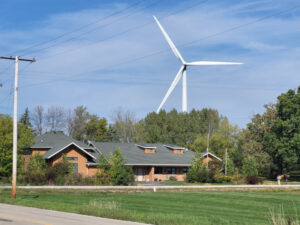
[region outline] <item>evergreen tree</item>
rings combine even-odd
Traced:
[[[23,115],[22,115],[19,121],[19,123],[23,124],[30,128],[32,127],[31,123],[30,122],[29,110],[27,106]]]
[[[116,148],[113,153],[111,153],[107,159],[103,154],[99,156],[98,164],[98,168],[101,170],[97,176],[101,179],[102,179],[101,183],[108,183],[103,179],[105,179],[113,185],[127,185],[131,182],[133,181],[133,177],[134,177],[131,167],[125,165],[125,159],[124,159],[120,148]]]
[[[117,131],[114,126],[110,124],[107,131],[107,141],[112,142],[120,142],[120,139],[117,133]]]

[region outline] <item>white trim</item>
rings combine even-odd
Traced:
[[[41,149],[49,149],[54,147],[50,146],[48,147],[30,147],[30,149],[35,149],[33,150],[38,149],[36,150]]]
[[[127,163],[124,165],[131,166],[171,166],[180,167],[191,166],[191,164],[129,164],[131,163],[127,164]],[[88,166],[93,165],[98,165],[98,163],[87,163]]]
[[[178,166],[176,167],[183,166],[191,166],[191,164],[131,164],[129,163],[124,165],[133,166]]]
[[[93,143],[93,141],[90,141],[88,140],[88,144],[91,145],[92,148],[90,149],[97,150],[97,151],[94,151],[101,154],[103,154],[101,151],[101,150],[96,147],[96,145]],[[97,151],[98,151],[98,152]]]
[[[187,148],[181,147],[179,146],[175,147],[168,145],[163,145],[166,147],[173,150],[184,150]]]
[[[97,159],[95,157],[86,151],[75,143],[73,142],[71,142],[71,143],[62,148],[58,151],[46,158],[48,159],[52,158],[52,157],[62,151],[66,148],[72,145],[73,144],[74,145],[88,155],[95,159]]]
[[[87,166],[93,166],[93,165],[97,166],[99,164],[97,163],[86,163]]]
[[[201,158],[206,156],[208,154],[212,155],[214,157],[220,161],[221,161],[223,160],[213,154],[209,152],[208,153],[204,153],[204,154]]]
[[[138,147],[139,147],[147,149],[147,148],[151,149],[155,149],[158,147],[150,146],[145,146],[138,144],[135,145]]]

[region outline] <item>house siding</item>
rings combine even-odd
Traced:
[[[59,153],[49,160],[48,161],[49,165],[52,166],[56,164],[61,161],[62,161],[63,157],[63,155],[64,153],[66,157],[76,157],[79,159],[76,161],[69,161],[71,164],[76,163],[78,164],[78,173],[82,175],[84,177],[88,175],[87,169],[86,162],[87,164],[87,159],[84,153],[82,153],[82,151],[77,149],[75,146],[71,146]]]
[[[47,149],[32,149],[32,153],[31,154],[32,156],[37,154],[42,155],[43,155],[49,150]]]

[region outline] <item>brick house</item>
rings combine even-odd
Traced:
[[[120,147],[127,166],[132,166],[135,176],[135,180],[140,182],[163,181],[168,180],[171,176],[176,178],[179,181],[183,181],[190,166],[193,160],[194,152],[179,146],[163,144],[145,144],[123,143],[99,142],[90,141],[88,145],[63,134],[63,132],[49,132],[35,138],[36,142],[31,148],[31,155],[38,154],[42,155],[49,167],[62,160],[63,153],[67,157],[68,161],[73,164],[75,172],[80,174],[85,177],[95,175],[97,168],[97,159],[100,153],[107,156],[115,150],[115,148]],[[202,153],[203,161],[207,159],[210,160],[214,159],[221,160],[220,158],[210,153]]]

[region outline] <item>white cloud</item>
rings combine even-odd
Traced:
[[[214,107],[234,122],[244,127],[254,112],[262,112],[264,104],[276,100],[276,96],[290,88],[295,88],[299,83],[297,71],[299,71],[298,60],[300,53],[296,38],[300,32],[294,28],[300,25],[299,17],[289,18],[273,18],[239,29],[200,41],[187,46],[185,44],[235,26],[247,23],[261,17],[261,12],[282,10],[282,7],[277,8],[270,1],[257,1],[236,5],[206,4],[163,19],[163,15],[170,13],[167,8],[157,12],[162,24],[187,60],[206,60],[243,61],[246,65],[234,67],[212,67],[192,68],[188,70],[188,108]],[[84,104],[94,113],[107,117],[118,105],[136,112],[139,117],[143,117],[147,112],[154,111],[158,106],[180,66],[178,60],[174,57],[156,24],[150,24],[153,12],[146,11],[121,20],[77,38],[37,53],[37,62],[20,73],[20,112],[27,106],[59,104],[69,108]],[[48,38],[53,38],[61,33],[81,26],[125,6],[121,4],[110,8],[87,10],[72,13],[53,15],[47,20],[39,22],[40,26],[36,26],[31,30],[23,30],[1,31],[0,43],[11,43],[15,41],[10,39],[17,34],[24,39],[23,46],[18,44],[15,49],[7,49],[11,51],[25,47],[30,43],[36,43]],[[166,109],[176,108],[181,110],[181,82],[164,105]],[[6,95],[9,88],[5,87],[0,91],[0,99]],[[121,35],[115,35],[143,24],[149,24],[137,29],[133,29]],[[104,24],[108,21],[113,21],[119,17],[113,17],[100,24]],[[0,71],[5,66],[1,62]],[[92,27],[83,31],[88,32]]]

